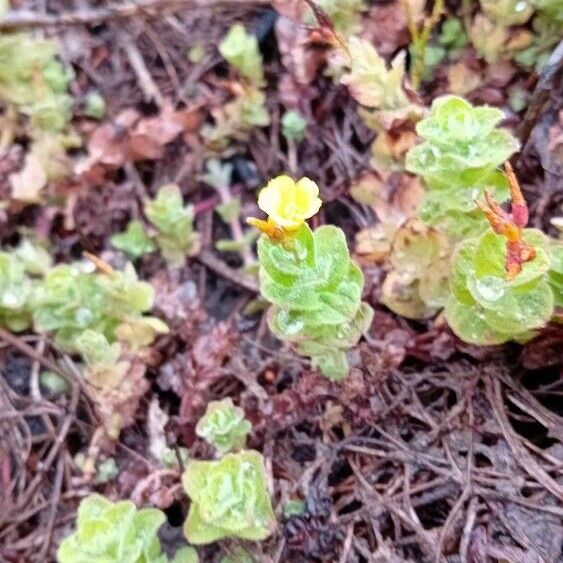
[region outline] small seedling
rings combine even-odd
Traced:
[[[224,58],[247,80],[255,86],[262,86],[264,81],[262,56],[259,50],[258,42],[255,36],[248,33],[242,24],[235,24],[230,29],[227,35],[222,41],[219,46],[219,51]]]
[[[224,538],[235,537],[256,541],[265,539],[273,532],[276,523],[266,483],[266,473],[262,456],[257,451],[244,451],[236,454],[228,454],[218,461],[190,461],[182,478],[184,488],[191,500],[190,510],[184,528],[184,532],[189,542],[196,545],[209,543]]]
[[[142,223],[137,220],[131,220],[124,232],[116,234],[111,237],[111,244],[116,248],[124,252],[134,261],[144,255],[154,251],[157,248],[153,240],[146,232]]]
[[[236,139],[245,140],[251,130],[255,127],[262,127],[268,125],[270,121],[265,105],[266,98],[262,89],[265,83],[262,57],[256,37],[248,33],[242,24],[234,24],[219,46],[219,50],[222,55],[238,72],[241,78],[240,82],[230,84],[234,98],[222,107],[212,113],[216,123],[212,126],[207,125],[202,129],[202,134],[208,145],[213,150],[222,151],[227,148],[230,139]]]
[[[98,120],[101,120],[104,116],[106,112],[106,101],[99,92],[94,91],[87,94],[85,101],[84,114],[88,117]]]
[[[284,113],[281,121],[282,127],[282,132],[286,139],[290,139],[296,141],[301,141],[304,137],[307,125],[306,120],[297,112],[292,110]]]
[[[232,399],[228,398],[220,401],[213,401],[209,403],[205,414],[199,421],[196,427],[196,432],[198,436],[202,438],[215,447],[218,453],[221,454],[242,449],[246,442],[246,438],[252,427],[250,422],[244,418],[244,412],[241,408],[234,406]]]
[[[194,256],[199,250],[200,239],[193,227],[194,214],[193,205],[184,206],[180,189],[176,184],[169,184],[160,188],[154,200],[146,200],[144,209],[147,217],[157,230],[155,237],[156,242],[166,260],[173,266],[180,266],[184,264],[186,256]]]
[[[269,311],[268,322],[271,330],[279,338],[296,344],[298,352],[311,357],[312,361],[330,379],[342,379],[348,372],[347,351],[358,342],[362,334],[370,325],[373,313],[369,305],[361,301],[364,279],[360,268],[351,261],[345,236],[342,230],[333,226],[321,226],[313,232],[305,222],[319,210],[321,202],[317,185],[306,177],[295,183],[289,176],[279,176],[268,183],[259,194],[258,206],[269,215],[267,222],[251,218],[248,222],[264,232],[258,242],[261,295],[274,305]]]

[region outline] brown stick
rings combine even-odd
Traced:
[[[150,17],[161,17],[164,10],[177,10],[183,8],[212,8],[220,6],[247,6],[251,4],[268,4],[270,0],[138,0],[140,1],[120,4],[111,4],[103,8],[94,8],[72,12],[64,12],[60,14],[43,14],[38,12],[19,10],[10,12],[0,20],[0,31],[15,31],[25,29],[66,26],[73,25],[88,25],[97,24],[112,19],[121,19],[135,16]]]
[[[232,268],[208,251],[202,251],[194,257],[198,261],[215,272],[215,273],[244,288],[253,293],[259,293],[259,289],[258,284],[255,279],[244,273],[236,270]]]

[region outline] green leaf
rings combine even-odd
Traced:
[[[253,84],[260,87],[264,81],[262,58],[259,49],[256,37],[248,33],[242,24],[235,24],[230,29],[227,35],[222,41],[219,46],[219,51],[224,58],[233,66],[237,69],[242,76],[247,79]]]
[[[98,364],[109,365],[116,363],[121,353],[121,346],[117,343],[110,344],[104,335],[91,330],[86,330],[76,337],[76,345],[78,350],[88,365],[93,366]]]
[[[510,340],[510,336],[494,331],[485,321],[483,312],[479,306],[469,306],[457,301],[452,295],[446,304],[445,315],[448,323],[454,332],[458,337],[466,342],[479,345],[489,345],[500,344]]]
[[[442,25],[440,32],[439,39],[438,38],[440,44],[446,47],[450,50],[459,49],[467,45],[469,41],[461,18],[449,17]]]
[[[116,248],[126,253],[130,258],[134,260],[142,256],[155,250],[156,246],[150,237],[146,233],[142,223],[138,220],[134,220],[129,222],[125,232],[113,235],[111,238],[111,244]]]
[[[296,111],[291,110],[285,112],[281,120],[283,136],[289,139],[299,141],[304,138],[307,125],[306,120]]]
[[[199,558],[197,552],[194,548],[190,547],[183,547],[177,551],[175,555],[171,561],[171,563],[199,563]]]
[[[484,319],[491,328],[499,332],[508,333],[513,339],[515,332],[520,333],[545,326],[553,314],[554,302],[553,293],[547,281],[543,281],[523,293],[511,292],[506,292],[494,308],[487,308],[484,312]]]
[[[223,222],[227,223],[227,224],[234,220],[236,220],[240,217],[241,207],[241,202],[240,197],[236,196],[228,202],[218,205],[216,209]]]
[[[106,112],[106,102],[99,92],[94,91],[88,93],[85,101],[84,114],[92,119],[101,120],[104,116]]]
[[[240,408],[234,406],[231,398],[227,398],[220,401],[213,401],[208,404],[205,415],[198,422],[196,428],[196,434],[215,447],[220,454],[243,448],[245,444],[247,435],[252,429],[250,422],[244,418],[244,411]]]
[[[32,296],[33,289],[33,285],[31,281],[26,275],[25,271],[26,267],[24,262],[12,253],[0,252],[0,325],[5,327],[12,331],[17,332],[24,330],[29,327],[31,319],[30,300]]]

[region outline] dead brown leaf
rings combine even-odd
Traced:
[[[361,36],[374,44],[379,54],[383,56],[389,56],[396,52],[401,47],[408,45],[410,40],[405,14],[400,2],[396,1],[388,4],[373,6],[364,19],[364,30]]]
[[[480,73],[472,69],[463,61],[458,61],[447,68],[447,74],[449,85],[449,90],[451,93],[463,96],[478,87],[481,83]]]
[[[40,199],[40,193],[47,183],[47,175],[38,157],[32,153],[28,153],[25,158],[23,167],[21,171],[11,174],[9,178],[11,186],[11,194],[13,199],[27,203],[37,203]]]
[[[201,117],[198,111],[193,109],[176,110],[169,104],[165,104],[160,113],[153,117],[141,117],[136,110],[130,109],[123,111],[114,121],[103,123],[93,131],[88,143],[89,158],[80,165],[77,172],[83,174],[90,171],[97,165],[109,168],[118,168],[128,161],[153,160],[161,158],[164,153],[164,147],[184,132],[190,132],[198,128]]]

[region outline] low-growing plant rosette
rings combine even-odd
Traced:
[[[204,461],[190,460],[182,477],[183,486],[191,501],[189,513],[184,526],[184,532],[189,542],[196,545],[209,543],[226,538],[238,538],[257,541],[266,539],[275,530],[276,522],[267,487],[266,472],[262,455],[255,451],[244,451],[226,455],[218,461]]]
[[[163,512],[153,508],[137,509],[131,501],[112,502],[100,494],[92,494],[81,501],[79,508],[75,531],[63,540],[58,549],[57,556],[58,563],[166,563],[170,560],[162,552],[160,542],[157,535],[158,528],[163,524],[166,518]],[[198,563],[198,556],[193,548],[187,547],[180,549],[171,561],[173,563]]]
[[[534,229],[525,229],[522,234],[523,240],[534,247],[536,254],[533,259],[522,266],[522,271],[512,279],[508,279],[505,266],[507,252],[506,241],[504,237],[489,230],[478,238],[465,241],[458,246],[452,262],[451,295],[446,305],[445,314],[449,325],[460,338],[467,342],[480,345],[500,344],[511,340],[524,341],[529,339],[552,318],[554,310],[554,297],[548,278],[550,263],[549,240],[541,231]]]
[[[313,363],[328,378],[338,380],[346,376],[349,369],[346,352],[357,343],[362,335],[370,326],[373,314],[371,307],[361,299],[364,282],[362,270],[351,260],[344,232],[335,226],[322,226],[312,231],[305,221],[316,213],[321,205],[316,184],[305,178],[295,182],[286,176],[273,179],[260,193],[258,200],[260,208],[269,215],[268,220],[249,219],[249,223],[261,229],[263,233],[258,242],[259,271],[261,295],[273,305],[268,314],[269,327],[278,338],[295,344],[299,353],[311,357]]]
[[[233,403],[232,399],[227,398],[220,401],[213,401],[208,404],[205,415],[199,420],[196,429],[196,434],[215,447],[218,453],[222,454],[243,448],[246,442],[246,438],[252,427],[250,422],[245,419],[244,411],[240,407],[236,407]]]
[[[417,132],[425,141],[410,149],[406,158],[406,169],[422,177],[427,185],[428,191],[420,216],[430,224],[441,224],[449,233],[457,235],[474,235],[482,232],[484,223],[476,208],[475,202],[482,194],[485,188],[489,189],[497,201],[506,201],[509,196],[508,183],[499,168],[519,147],[518,141],[509,132],[497,127],[504,117],[502,110],[487,106],[475,107],[461,97],[447,95],[434,100],[429,115],[415,126]]]

